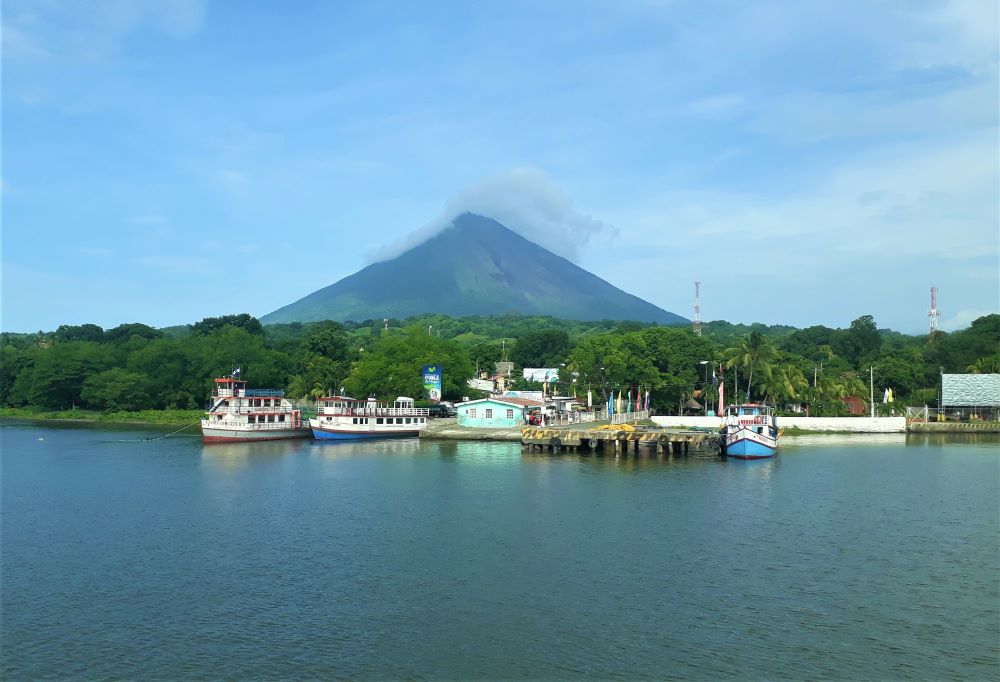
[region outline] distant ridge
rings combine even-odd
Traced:
[[[517,234],[493,219],[465,212],[434,237],[391,260],[376,263],[260,318],[265,323],[307,322],[328,319],[340,321],[407,317],[435,312],[452,316],[496,315],[514,312],[526,315],[544,315],[577,320],[612,319],[682,325],[689,321],[630,294]]]

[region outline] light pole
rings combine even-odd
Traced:
[[[875,416],[874,411],[874,404],[873,381],[873,371],[874,367],[870,365],[870,413],[872,418]]]
[[[708,368],[709,360],[703,360],[698,363],[705,366],[705,380],[703,386],[703,401],[704,405],[705,415],[708,416]]]

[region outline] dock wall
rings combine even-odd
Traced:
[[[780,427],[822,432],[885,433],[906,432],[906,417],[803,417],[780,416],[777,421]],[[702,427],[717,428],[721,426],[721,417],[687,416],[652,416],[652,421],[662,427]]]

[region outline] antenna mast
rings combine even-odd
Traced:
[[[938,322],[940,313],[937,307],[937,287],[930,287],[930,293],[931,301],[929,314],[929,341],[935,337],[938,330]]]
[[[694,333],[698,336],[702,336],[702,324],[700,308],[700,281],[694,281],[695,292],[694,315]]]

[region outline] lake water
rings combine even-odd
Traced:
[[[5,423],[0,431],[2,454],[2,668],[3,679],[374,678],[997,679],[1000,675],[1000,451],[996,437],[939,438],[894,436],[785,438],[780,456],[773,461],[721,461],[707,454],[675,459],[559,456],[522,452],[518,444],[397,441],[356,445],[307,441],[205,446],[192,436],[140,442],[157,432]]]

